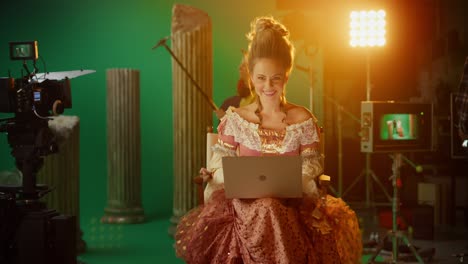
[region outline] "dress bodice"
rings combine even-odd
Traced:
[[[261,153],[263,153],[263,155],[276,155],[280,154],[285,136],[285,131],[277,131],[272,129],[258,128],[258,133],[261,143]]]
[[[221,140],[228,145],[234,148],[238,147],[240,156],[273,155],[296,155],[300,154],[301,146],[311,145],[319,141],[314,119],[310,118],[300,123],[288,125],[284,130],[279,131],[271,129],[262,128],[258,124],[247,121],[230,108],[226,113],[218,127],[218,130]]]

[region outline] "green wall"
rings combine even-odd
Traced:
[[[245,0],[231,1],[202,0],[182,1],[158,1],[140,0],[128,1],[104,0],[98,1],[19,0],[2,2],[0,21],[1,34],[0,41],[0,76],[7,76],[9,69],[14,77],[20,77],[21,63],[9,61],[8,41],[38,40],[40,53],[46,63],[47,71],[63,71],[81,69],[94,69],[96,73],[72,79],[73,107],[64,114],[79,116],[81,121],[81,159],[80,164],[82,217],[101,217],[106,203],[107,164],[106,151],[106,86],[105,77],[106,69],[119,67],[140,69],[141,79],[141,126],[143,207],[150,218],[165,218],[170,216],[172,208],[172,189],[173,154],[171,57],[164,49],[150,50],[159,39],[170,34],[172,5],[176,2],[191,5],[207,12],[211,18],[213,26],[214,88],[214,100],[219,106],[225,97],[234,94],[238,75],[237,69],[241,58],[241,49],[246,49],[245,33],[249,30],[249,23],[256,15],[277,15],[274,0],[250,1]],[[296,88],[287,92],[291,101],[308,105],[307,80],[304,76],[294,77],[294,72],[291,81]],[[0,171],[14,167],[5,135],[0,135]],[[43,65],[39,59],[38,67],[43,70]],[[0,117],[10,116],[1,113]]]

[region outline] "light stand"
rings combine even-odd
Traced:
[[[357,184],[362,177],[365,176],[366,190],[366,209],[371,207],[370,195],[371,190],[371,179],[373,179],[379,186],[389,201],[393,200],[388,193],[385,188],[371,168],[371,154],[366,152],[365,156],[366,160],[365,161],[365,168],[360,174],[343,193],[342,197]],[[368,49],[366,55],[366,101],[370,101],[371,88],[370,75],[370,57]],[[372,204],[376,204],[375,202]]]
[[[366,51],[366,100],[370,102],[371,92],[370,69],[370,60],[369,47],[384,46],[386,41],[385,36],[386,31],[385,28],[386,23],[385,19],[386,13],[384,10],[373,10],[365,11],[352,11],[350,14],[350,45],[353,47],[368,47]],[[365,169],[361,173],[343,194],[343,196],[365,175],[366,189],[366,206],[368,209],[371,205],[370,198],[371,193],[370,186],[371,177],[379,185],[390,202],[391,198],[386,191],[383,185],[379,180],[371,169],[371,158],[370,153],[366,153]]]
[[[424,263],[423,260],[409,240],[403,231],[398,230],[397,222],[397,218],[399,215],[399,193],[398,191],[400,179],[400,168],[402,164],[402,157],[401,153],[394,153],[393,158],[393,162],[392,167],[393,175],[391,176],[393,189],[392,212],[392,228],[381,241],[377,249],[368,261],[368,263],[374,263],[376,257],[383,248],[385,242],[388,237],[392,237],[392,259],[391,263],[397,263],[398,259],[398,243],[401,239],[411,251],[416,258],[419,263]]]

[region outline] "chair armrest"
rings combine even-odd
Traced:
[[[318,185],[321,192],[322,196],[324,196],[328,194],[328,189],[331,183],[331,177],[323,174],[318,177]]]
[[[199,176],[194,177],[193,182],[198,185],[202,185],[204,182],[203,177],[201,175],[197,175]]]

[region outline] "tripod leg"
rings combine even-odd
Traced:
[[[420,255],[417,252],[414,246],[409,242],[408,238],[404,235],[401,236],[403,240],[407,247],[411,250],[413,254],[416,258],[418,262],[419,263],[424,264],[424,262]]]
[[[370,264],[374,263],[376,257],[379,255],[380,251],[384,248],[384,244],[387,238],[393,234],[392,231],[388,231],[386,235],[382,238],[377,247],[375,252],[373,254],[369,259],[367,263]]]
[[[339,191],[337,191],[333,188],[334,187],[330,185],[328,188],[335,196],[340,197],[340,194],[337,192]]]
[[[363,176],[365,172],[363,172],[365,171],[361,172],[361,174],[356,178],[355,179],[347,189],[343,192],[341,197],[344,198],[345,194],[354,187]]]

